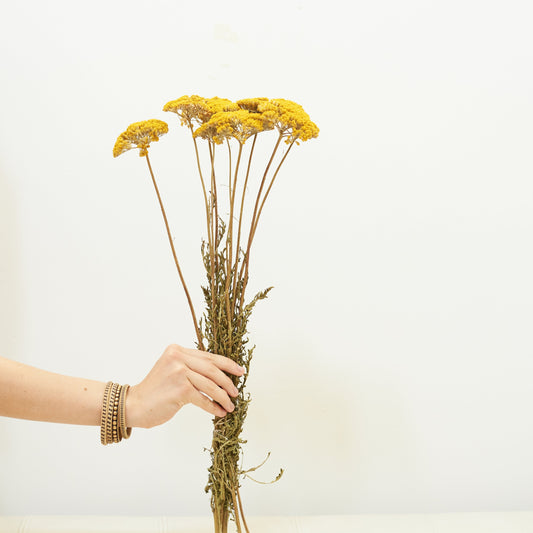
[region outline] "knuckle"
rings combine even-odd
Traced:
[[[189,403],[190,403],[194,393],[193,388],[189,382],[183,383],[180,387],[176,388],[175,394],[174,395],[174,399],[176,403],[180,408]]]
[[[166,351],[170,356],[174,357],[178,357],[181,353],[181,348],[179,345],[175,344],[171,344],[167,347]]]
[[[206,358],[209,362],[214,363],[216,359],[216,355],[210,352],[206,352],[205,355]]]
[[[174,372],[176,376],[181,377],[185,376],[188,370],[188,368],[185,364],[180,361],[176,361],[174,369]]]
[[[205,367],[204,374],[209,380],[215,382],[219,374],[217,369],[215,366],[209,365]]]
[[[178,396],[179,396],[180,399],[184,400],[188,403],[190,403],[192,397],[194,392],[194,387],[187,381],[183,386]]]
[[[180,347],[176,344],[171,344],[166,350],[165,352],[168,356],[171,359],[175,361],[182,361],[183,359],[183,352]]]

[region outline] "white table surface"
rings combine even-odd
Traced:
[[[267,517],[247,517],[250,533],[533,533],[533,512],[486,512],[480,513],[399,514],[377,515],[370,514],[350,515]],[[0,533],[213,533],[212,517],[162,517],[78,516],[2,516],[0,520]]]

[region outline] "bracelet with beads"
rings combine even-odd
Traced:
[[[126,424],[125,403],[129,385],[122,385],[112,382],[108,382],[105,387],[102,406],[100,436],[102,445],[119,442],[124,438],[129,438],[131,434],[132,428],[128,428]]]

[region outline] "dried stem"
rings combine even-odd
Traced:
[[[243,283],[241,306],[244,300],[244,294],[248,283],[249,263],[250,253],[251,247],[255,234],[260,216],[267,198],[272,188],[274,182],[282,165],[296,140],[295,138],[286,151],[277,167],[275,171],[255,217],[252,221],[252,225],[250,231],[246,255],[243,265],[245,268]]]
[[[246,173],[242,191],[237,199],[240,167],[243,163],[243,143],[239,143],[238,154],[236,158],[229,140],[227,144],[229,163],[228,189],[229,197],[229,218],[226,225],[221,219],[214,250],[216,265],[214,284],[203,290],[207,306],[203,333],[209,345],[209,350],[229,357],[246,368],[245,377],[240,380],[233,380],[239,391],[239,395],[235,400],[235,411],[222,419],[215,418],[211,453],[212,463],[206,490],[211,492],[211,502],[215,523],[215,533],[227,533],[227,525],[230,513],[235,520],[235,525],[238,533],[249,533],[239,490],[239,478],[247,475],[238,468],[241,440],[239,436],[242,430],[249,400],[244,391],[253,351],[247,348],[247,324],[256,302],[267,297],[270,288],[260,292],[244,306],[245,292],[248,279],[250,250],[265,203],[290,148],[283,156],[280,163],[275,166],[276,154],[285,135],[281,132],[267,163],[259,186],[251,220],[246,251],[242,256],[240,247],[244,221],[244,209],[252,160],[256,141],[255,137],[248,157]],[[212,192],[215,191],[215,144],[209,139],[209,150],[211,161]],[[212,275],[213,263],[210,252],[203,250],[203,256],[208,276]],[[213,224],[217,205],[213,201],[210,207]],[[215,341],[213,334],[215,327],[219,334]],[[219,239],[224,242],[219,248]],[[236,242],[233,237],[236,229]]]
[[[249,233],[247,247],[243,262],[239,274],[239,279],[243,284],[245,289],[248,280],[249,260],[250,251],[253,238],[253,231],[261,197],[261,195],[266,179],[269,170],[281,141],[283,137],[283,133],[280,132],[279,136],[273,150],[264,172],[262,180],[257,195]],[[245,290],[242,289],[239,305],[242,308],[244,301]]]
[[[230,208],[228,226],[228,232],[226,237],[226,241],[227,251],[226,249],[227,261],[226,291],[227,299],[227,309],[228,317],[232,317],[233,313],[234,305],[229,305],[229,298],[232,279],[233,253],[233,233],[234,211],[235,198],[237,186],[237,180],[242,154],[243,144],[239,142],[239,150],[233,178],[233,185],[231,185],[231,174],[230,177]],[[239,250],[237,244],[236,255],[238,258]],[[229,334],[231,339],[231,325]]]
[[[273,176],[261,203],[255,222],[252,235],[252,241],[255,234],[257,228],[258,222],[267,198],[279,171],[282,165],[296,141],[296,139],[291,142],[291,143],[282,158]]]
[[[236,487],[236,493],[238,501],[239,506],[239,510],[241,514],[242,520],[246,533],[250,533],[246,521],[245,517],[241,498],[239,490],[239,487]]]
[[[166,214],[159,191],[151,165],[151,164],[147,153],[146,159],[153,183],[163,216],[169,242],[171,247],[174,260],[180,279],[186,295],[193,320],[198,342],[198,345],[201,350],[205,350],[202,340],[202,336],[199,329],[194,309],[190,295],[178,261]]]
[[[218,226],[219,221],[218,210],[218,206],[217,189],[215,175],[215,144],[211,141],[209,141],[209,149],[211,165],[211,215],[213,227],[214,242],[215,258],[215,262],[217,265],[216,249],[217,251],[219,245],[218,238],[219,231]]]
[[[242,531],[240,523],[240,516],[241,514],[240,509],[238,505],[236,495],[234,491],[232,491],[231,494],[233,504],[235,521],[236,526],[237,530],[238,533],[241,533]]]
[[[203,177],[196,138],[195,139],[192,124],[190,124],[190,128],[195,150],[197,165],[202,187],[203,194],[206,213],[208,237],[210,245],[212,241],[212,235],[210,225],[210,218],[209,205],[205,183]]]
[[[236,256],[234,269],[236,274],[237,272],[240,252],[240,242],[242,223],[245,198],[251,165],[252,158],[254,150],[257,137],[257,134],[255,134],[249,156],[246,175],[242,193],[239,218],[238,230],[236,250]],[[233,294],[235,294],[238,276],[235,274],[233,281]],[[236,299],[234,299],[232,310],[232,315],[235,310],[235,303]]]
[[[260,200],[261,195],[268,172],[280,143],[282,138],[281,132],[280,134],[274,148],[265,170],[263,176],[258,192],[254,208],[248,241],[247,248],[244,261],[239,274],[239,278],[242,279],[243,272],[244,266],[249,261],[247,259],[249,252],[251,244],[251,239],[252,231],[254,224]]]
[[[210,274],[214,289],[215,284],[214,279],[214,275],[215,271],[218,271],[219,263],[218,249],[219,245],[219,226],[218,203],[217,190],[215,172],[215,144],[210,139],[208,142],[211,166],[211,214],[212,232],[214,236],[214,243],[210,251],[211,263],[211,270]],[[215,330],[218,330],[218,324],[214,324]]]
[[[214,268],[215,256],[214,241],[217,235],[213,235],[212,218],[209,207],[209,202],[207,197],[207,193],[201,167],[198,148],[196,138],[194,135],[193,126],[189,122],[189,126],[194,144],[198,170],[201,182],[204,199],[206,215],[207,230],[211,264],[210,281],[213,301],[211,302],[214,308],[214,284],[215,286],[214,277]],[[217,337],[217,332],[215,328],[214,333],[215,340]]]
[[[228,319],[228,336],[231,341],[232,331],[231,308],[230,301],[229,286],[231,274],[232,237],[232,229],[233,229],[231,209],[232,199],[232,157],[231,146],[227,138],[226,142],[228,150],[229,170],[228,177],[228,187],[230,211],[226,236],[226,282],[224,294],[225,294],[226,311]]]

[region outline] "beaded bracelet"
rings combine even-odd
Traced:
[[[106,445],[112,443],[118,443],[124,438],[130,438],[132,427],[126,427],[125,410],[125,405],[126,395],[130,385],[121,385],[110,381],[106,385],[104,392],[101,417],[101,426],[100,430],[101,444]]]

